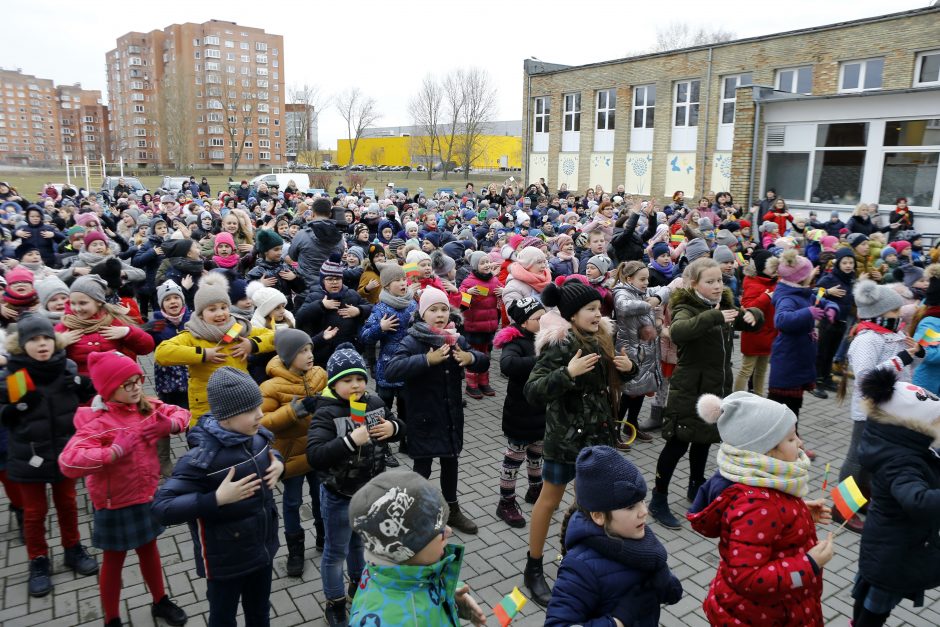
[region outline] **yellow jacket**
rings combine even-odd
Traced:
[[[187,330],[169,339],[162,342],[156,347],[155,362],[162,366],[187,366],[189,374],[189,384],[188,391],[189,407],[192,417],[189,425],[194,427],[199,417],[209,412],[207,396],[207,384],[212,373],[220,367],[229,366],[247,372],[247,361],[228,356],[223,363],[204,363],[205,348],[225,348],[230,345],[220,345],[194,336]],[[254,353],[266,353],[274,350],[274,332],[270,329],[252,327],[247,337],[255,346]]]
[[[305,474],[313,471],[306,458],[307,435],[311,417],[301,404],[302,399],[316,395],[326,387],[327,374],[322,368],[315,366],[303,375],[296,374],[285,367],[279,356],[274,356],[266,367],[266,373],[270,378],[261,383],[263,419],[261,424],[275,435],[274,446],[283,456],[285,466],[284,479]]]

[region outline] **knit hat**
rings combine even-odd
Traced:
[[[443,304],[449,306],[449,302],[445,293],[439,289],[434,287],[428,287],[422,291],[419,301],[418,312],[421,317],[433,304]]]
[[[181,287],[171,279],[168,279],[158,287],[157,290],[158,304],[162,307],[163,302],[168,296],[173,295],[179,296],[185,303],[185,298]]]
[[[14,258],[18,261],[22,261],[22,258],[27,254],[34,251],[38,251],[38,248],[34,245],[28,242],[21,242],[19,246],[15,249],[14,254]]]
[[[626,508],[645,499],[647,492],[646,482],[636,466],[617,451],[609,446],[600,445],[583,448],[578,455],[576,463],[575,490],[579,506],[589,512],[606,512]]]
[[[834,257],[834,263],[837,267],[842,258],[850,257],[855,260],[854,248],[848,247],[843,246],[836,250]]]
[[[827,235],[820,239],[822,249],[825,251],[833,251],[838,244],[838,237]]]
[[[830,218],[839,218],[840,216],[840,212],[836,210],[832,210],[830,214]]]
[[[606,275],[612,264],[611,260],[607,255],[601,254],[590,256],[587,262],[587,265],[593,265],[600,271],[601,275]]]
[[[907,241],[903,240],[898,240],[889,244],[885,249],[891,248],[895,250],[899,254],[905,250],[911,248],[911,243]]]
[[[894,368],[883,366],[870,369],[858,383],[863,398],[868,406],[867,417],[872,422],[894,425],[933,437],[933,441],[929,446],[934,449],[940,447],[940,398],[930,391],[899,379],[899,374]]]
[[[537,248],[533,247],[529,247],[523,249],[517,253],[516,259],[524,268],[529,269],[541,261],[545,261],[545,255]]]
[[[352,529],[361,536],[366,552],[396,563],[406,562],[419,552],[444,530],[449,516],[449,508],[440,491],[421,475],[405,469],[395,469],[380,473],[356,492],[349,503],[349,519]]]
[[[442,251],[436,249],[431,256],[432,269],[435,274],[440,277],[446,276],[454,269],[456,265],[454,260]]]
[[[255,313],[261,318],[266,318],[278,305],[287,305],[287,296],[282,292],[272,287],[265,286],[259,281],[253,281],[246,287],[246,294],[252,301],[256,308]]]
[[[211,272],[200,279],[198,287],[194,299],[194,313],[197,318],[201,316],[205,308],[209,305],[215,303],[224,303],[231,308],[232,302],[229,296],[229,283],[224,274],[217,272]]]
[[[442,248],[443,253],[453,260],[463,259],[467,248],[467,246],[464,241],[449,241]],[[468,234],[467,237],[472,239],[472,235]]]
[[[751,261],[758,276],[766,276],[765,271],[770,262],[773,266],[772,270],[776,271],[777,267],[777,259],[771,252],[764,249],[758,249],[753,252],[751,256]]]
[[[928,277],[929,281],[925,296],[924,303],[928,307],[940,305],[940,264],[935,263],[928,266],[925,271],[925,275]]]
[[[401,238],[395,237],[389,241],[388,247],[390,255],[395,256],[397,255],[397,251],[406,244]]]
[[[714,226],[711,220],[707,217],[701,217],[698,222],[698,228],[703,231],[709,230],[713,230]]]
[[[165,240],[161,245],[164,255],[167,259],[174,258],[183,258],[187,256],[192,247],[196,244],[195,240],[188,238],[182,239],[171,239]]]
[[[767,221],[762,223],[759,229],[760,232],[764,233],[779,232],[779,226],[776,222],[772,221]]]
[[[864,242],[870,240],[867,236],[862,233],[852,233],[847,236],[847,241],[854,249]]]
[[[338,346],[330,357],[327,363],[327,367],[328,385],[332,385],[338,380],[351,374],[360,374],[368,381],[368,368],[365,359],[356,350],[352,343],[344,342]]]
[[[898,253],[897,249],[890,245],[883,248],[880,254],[880,259],[885,260],[890,256],[897,257]]]
[[[24,266],[18,265],[11,270],[7,271],[4,277],[7,285],[11,285],[19,282],[33,284],[35,278],[33,272]]]
[[[813,264],[805,257],[798,255],[795,250],[791,249],[786,251],[781,256],[777,271],[780,279],[795,284],[801,284],[813,271]]]
[[[346,250],[346,254],[351,254],[355,256],[360,264],[365,256],[363,249],[359,246],[352,246]],[[370,247],[375,245],[373,243]]]
[[[279,246],[283,246],[284,241],[280,235],[274,231],[269,229],[259,229],[255,235],[255,244],[258,251],[262,256],[270,250]]]
[[[244,279],[236,277],[230,283],[228,293],[230,302],[234,305],[247,297],[247,290],[248,282]],[[217,270],[216,273],[220,273],[222,272]]]
[[[70,291],[68,286],[62,281],[55,276],[50,276],[36,284],[35,288],[42,307],[46,308],[48,303],[53,296],[60,294],[69,295]]]
[[[380,270],[379,274],[380,278],[380,282],[383,288],[387,288],[393,281],[404,279],[405,275],[404,269],[397,262],[388,262],[386,263],[380,264]]]
[[[285,367],[289,368],[300,351],[306,346],[312,344],[312,340],[308,334],[301,330],[292,328],[280,328],[276,330],[274,341],[276,353]]]
[[[904,301],[900,294],[890,287],[879,285],[870,280],[863,280],[856,283],[853,291],[859,319],[872,319],[880,317],[889,312],[899,309],[904,305]]]
[[[42,336],[55,339],[55,332],[51,321],[46,316],[34,313],[25,313],[18,318],[15,328],[20,348],[24,348],[26,343],[35,337]]]
[[[726,229],[721,229],[717,232],[715,240],[718,245],[722,245],[730,248],[733,245],[737,245],[737,239],[731,231]]]
[[[228,366],[224,366],[214,371],[210,377],[206,389],[211,414],[215,419],[221,421],[254,410],[262,404],[262,395],[258,385],[247,372]]]
[[[709,253],[709,249],[707,244],[702,238],[694,238],[687,241],[685,249],[685,255],[689,262],[691,262],[699,258],[707,256]]]
[[[599,291],[577,280],[569,280],[561,286],[557,286],[553,283],[549,283],[542,292],[541,296],[543,304],[547,307],[557,307],[561,316],[568,321],[583,307],[593,302],[602,300]]]
[[[368,247],[368,251],[367,255],[370,263],[374,263],[374,259],[376,255],[381,254],[385,257],[385,250],[382,245],[373,243]]]
[[[534,236],[528,236],[521,239],[518,244],[516,248],[517,251],[520,251],[526,248],[533,247],[539,247],[544,243],[542,239]]]
[[[669,245],[664,242],[658,242],[652,246],[651,256],[653,260],[657,259],[661,255],[670,253],[670,249]]]
[[[528,320],[535,313],[546,308],[538,299],[527,297],[511,301],[507,308],[507,313],[514,323],[520,326]]]
[[[99,303],[106,303],[107,282],[99,276],[92,274],[87,275],[81,276],[72,283],[70,289],[70,293],[81,293],[86,295]]]
[[[143,376],[143,372],[137,361],[120,352],[116,351],[96,352],[89,354],[87,362],[89,374],[95,389],[104,401],[109,401],[117,389],[133,376]]]
[[[722,441],[738,449],[764,454],[776,447],[796,425],[796,416],[787,406],[747,392],[734,392],[723,399],[713,394],[706,394],[699,397],[696,407],[699,415],[707,422],[713,424],[717,422],[718,430]]]
[[[322,280],[325,277],[337,277],[342,278],[344,269],[339,259],[338,255],[334,253],[328,260],[323,262],[320,269],[320,276]]]
[[[412,250],[407,253],[406,259],[406,263],[412,263],[417,264],[423,261],[430,261],[431,259],[430,255],[420,250]]]
[[[218,247],[222,244],[226,244],[230,246],[234,252],[236,248],[233,236],[230,233],[222,231],[216,235],[213,244],[213,252],[218,256]]]
[[[734,262],[735,258],[734,254],[728,246],[724,245],[719,245],[713,250],[712,255],[713,260],[719,264],[723,263]]]
[[[99,241],[104,242],[107,246],[107,239],[105,235],[100,231],[96,230],[92,230],[87,232],[84,238],[84,243],[86,251],[92,242]]]
[[[909,263],[894,269],[893,275],[896,279],[901,281],[906,287],[910,288],[924,276],[924,269]]]
[[[468,261],[470,268],[474,271],[478,271],[481,262],[489,256],[484,251],[473,251],[468,257]]]

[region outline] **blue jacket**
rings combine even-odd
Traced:
[[[184,391],[188,390],[189,378],[187,366],[163,366],[154,363],[154,380],[155,388],[158,394]],[[155,346],[166,340],[171,339],[186,329],[185,325],[191,317],[191,311],[186,307],[178,327],[174,325],[166,319],[161,309],[157,309],[153,314],[153,320],[142,328],[149,333],[154,340]]]
[[[839,308],[839,312],[837,316],[838,321],[846,321],[848,317],[852,312],[855,306],[853,293],[854,275],[846,275],[837,268],[823,275],[816,281],[816,287],[830,288],[837,287],[845,290],[846,294],[842,297],[828,296],[827,300],[836,304]]]
[[[278,515],[273,491],[262,481],[260,489],[251,497],[238,502],[221,506],[217,504],[215,492],[233,466],[236,470],[232,481],[237,481],[253,473],[262,479],[270,463],[270,452],[280,460],[280,454],[271,445],[274,436],[263,427],[253,436],[226,430],[210,414],[206,414],[187,436],[192,447],[177,463],[171,477],[156,494],[152,506],[153,514],[162,525],[189,523],[193,536],[197,574],[219,580],[235,578],[262,568],[270,568],[279,547],[278,532]]]
[[[37,205],[30,205],[24,216],[26,221],[18,224],[14,227],[13,231],[26,231],[30,233],[29,237],[22,238],[21,245],[28,244],[34,246],[39,251],[44,263],[51,267],[56,267],[55,250],[56,244],[64,240],[65,236],[52,225],[41,222],[37,225],[32,225],[28,222],[29,214],[38,211],[44,218],[45,214]],[[42,236],[42,232],[51,232],[54,236],[48,239]]]
[[[682,586],[678,579],[669,572],[665,550],[647,526],[644,540],[629,540],[609,537],[604,530],[581,512],[576,512],[569,521],[565,538],[567,553],[559,569],[544,623],[548,627],[579,625],[586,627],[613,626],[613,615],[632,627],[656,627],[659,623],[660,605],[677,603],[682,595]]]
[[[156,289],[155,280],[158,268],[164,257],[156,252],[155,248],[160,247],[163,242],[163,238],[156,235],[150,234],[147,240],[139,246],[131,261],[131,265],[145,271],[146,277],[143,285],[145,292],[152,292]]]
[[[778,333],[772,344],[770,363],[769,388],[800,388],[816,381],[816,366],[817,340],[815,336],[815,322],[808,308],[815,304],[815,293],[811,287],[795,287],[778,281],[772,299],[775,309],[774,323]],[[825,308],[829,301],[822,300],[819,306]]]
[[[389,382],[385,376],[385,371],[389,363],[403,338],[407,335],[407,330],[412,316],[418,305],[412,300],[407,308],[399,310],[381,301],[373,306],[371,314],[360,331],[360,341],[363,346],[371,346],[380,341],[380,350],[375,369],[375,377],[377,385],[388,388],[399,388],[403,386],[404,382]],[[398,330],[382,331],[380,324],[384,316],[395,316],[398,320]]]
[[[924,346],[925,355],[914,371],[912,382],[916,385],[923,387],[936,394],[940,394],[940,345]],[[915,331],[915,336],[927,329],[940,333],[940,317],[932,316],[925,316],[919,323]]]
[[[560,276],[567,276],[575,273],[574,270],[574,259],[568,260],[564,260],[553,256],[550,260],[549,264],[550,266],[552,277],[554,279]],[[579,264],[579,271],[583,272],[584,268]]]

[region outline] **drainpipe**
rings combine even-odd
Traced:
[[[753,132],[751,148],[752,152],[750,165],[748,193],[749,197],[747,200],[749,206],[755,196],[753,191],[756,165],[761,108],[761,99],[754,99],[755,111]],[[753,88],[752,96],[759,96],[758,88]]]
[[[700,176],[700,182],[699,197],[704,196],[705,192],[704,186],[707,163],[708,135],[710,118],[710,98],[711,88],[713,48],[709,46],[708,50],[706,79],[705,84],[704,141],[702,153],[702,162]],[[722,88],[719,83],[719,90]]]
[[[522,170],[525,174],[526,180],[531,176],[528,171],[530,142],[529,137],[531,112],[528,107],[531,103],[531,77],[527,62],[523,62],[526,73],[526,99],[524,107],[526,118],[524,122],[524,136],[523,157]],[[527,184],[525,179],[522,183],[523,190]]]

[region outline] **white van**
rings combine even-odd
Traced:
[[[309,176],[304,173],[298,173],[274,173],[261,175],[254,178],[249,181],[251,187],[256,188],[259,183],[263,182],[270,186],[276,185],[282,191],[288,186],[289,181],[294,181],[296,188],[301,192],[306,191],[310,186]]]

